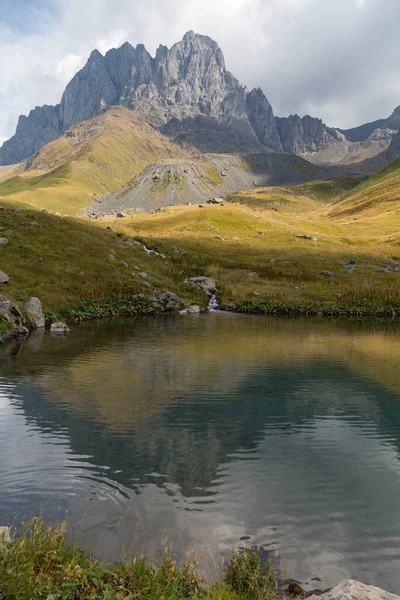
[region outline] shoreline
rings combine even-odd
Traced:
[[[286,600],[293,598],[316,600],[400,600],[400,597],[354,580],[344,580],[334,588],[305,591],[299,582],[293,579],[279,581],[277,571],[271,560],[262,563],[258,548],[233,548],[230,562],[226,565],[217,582],[213,584],[209,583],[200,575],[198,562],[187,560],[178,565],[167,548],[161,549],[162,563],[148,562],[145,557],[134,557],[128,562],[116,562],[110,565],[66,539],[66,523],[60,523],[49,527],[41,516],[22,524],[21,533],[15,537],[10,527],[0,527],[0,598],[15,600],[22,598],[33,600],[46,597],[56,600],[66,600],[98,598],[155,600],[161,598],[168,598],[176,600]]]

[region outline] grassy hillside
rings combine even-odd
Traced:
[[[220,291],[220,299],[225,303],[263,299],[275,302],[289,302],[298,306],[314,303],[319,305],[365,303],[381,300],[388,303],[400,301],[400,273],[380,271],[391,261],[400,259],[400,243],[390,232],[382,230],[374,235],[369,235],[342,225],[337,225],[311,213],[300,213],[297,206],[287,205],[277,212],[243,205],[228,204],[223,207],[219,206],[170,208],[154,215],[136,217],[122,222],[125,234],[138,236],[169,255],[175,247],[185,254],[177,254],[173,263],[180,263],[182,272],[189,275],[207,274],[217,280]],[[351,274],[341,265],[356,257],[357,267]],[[299,234],[317,238],[313,240],[295,237]]]
[[[2,286],[0,292],[15,301],[22,307],[30,296],[38,296],[42,301],[44,311],[61,316],[69,310],[78,308],[83,300],[95,300],[125,291],[131,295],[147,292],[156,289],[167,289],[178,292],[180,296],[189,301],[198,301],[195,291],[179,286],[172,277],[171,260],[153,256],[148,256],[141,246],[102,227],[97,227],[83,220],[62,217],[34,211],[0,208],[1,235],[9,240],[8,245],[0,248],[0,268],[10,276],[9,284]],[[150,276],[143,280],[137,273],[146,273]]]
[[[69,215],[77,215],[97,197],[114,191],[152,162],[164,158],[178,158],[186,155],[179,146],[169,143],[137,114],[123,107],[113,107],[105,112],[70,128],[65,135],[44,147],[27,162],[24,168],[0,170],[0,199],[7,202],[16,202],[38,208]]]
[[[370,178],[351,191],[345,198],[337,202],[329,209],[328,214],[331,218],[337,219],[368,218],[372,217],[381,219],[383,218],[396,219],[399,223],[400,209],[400,159],[397,159],[383,171]]]
[[[355,177],[337,177],[339,178],[319,181],[312,181],[290,186],[274,186],[242,191],[227,195],[226,200],[230,202],[244,204],[253,208],[278,210],[283,207],[289,206],[294,210],[301,212],[305,212],[317,208],[322,204],[331,203],[334,199],[338,199],[360,183],[360,179]]]

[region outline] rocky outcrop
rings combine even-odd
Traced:
[[[275,119],[283,148],[288,152],[295,154],[300,154],[311,153],[320,151],[341,140],[341,137],[337,130],[328,127],[319,119],[307,115],[301,118],[297,115],[292,115],[286,118],[277,118]]]
[[[195,277],[184,280],[184,285],[193,286],[197,287],[211,294],[216,292],[217,288],[216,287],[216,282],[211,278],[204,276],[198,276],[200,277]]]
[[[248,115],[252,127],[262,144],[271,148],[276,151],[283,151],[283,148],[274,114],[271,106],[262,90],[259,88],[253,90],[246,95],[246,100]]]
[[[400,600],[400,596],[390,593],[376,587],[366,585],[357,581],[350,580],[346,580],[331,590],[318,596],[316,594],[309,597],[310,600]]]
[[[400,157],[400,131],[398,131],[396,135],[393,138],[390,145],[385,154],[385,158],[390,162]]]
[[[42,306],[40,300],[35,297],[31,297],[28,301],[25,306],[25,310],[32,325],[35,329],[40,328],[45,328],[45,318],[42,310]]]
[[[64,130],[60,121],[59,106],[46,106],[37,107],[29,113],[29,116],[20,115],[15,135],[10,139],[4,143],[0,149],[0,165],[5,165],[19,163],[25,160],[46,144],[56,139],[62,134]]]

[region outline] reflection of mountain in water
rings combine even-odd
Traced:
[[[214,390],[199,393],[182,390],[182,395],[164,406],[162,410],[128,431],[119,432],[109,429],[99,420],[48,400],[39,387],[30,380],[17,387],[16,392],[20,396],[25,416],[45,431],[53,434],[61,429],[68,434],[73,452],[78,455],[89,456],[89,460],[102,475],[109,477],[126,487],[140,491],[140,484],[151,482],[161,484],[166,480],[179,486],[184,497],[208,495],[221,465],[229,462],[237,451],[255,449],[266,434],[277,433],[290,435],[312,428],[313,421],[336,415],[339,411],[340,417],[356,427],[363,422],[373,423],[376,428],[376,436],[389,436],[400,452],[400,431],[393,426],[399,418],[399,410],[394,397],[373,384],[353,374],[347,369],[333,366],[322,360],[306,368],[259,370],[243,380],[236,390],[225,396]],[[317,459],[310,448],[310,461]]]

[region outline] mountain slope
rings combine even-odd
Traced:
[[[179,146],[171,144],[149,125],[138,114],[123,107],[112,108],[88,120],[73,126],[61,137],[45,146],[26,163],[24,170],[17,175],[0,183],[0,199],[22,202],[33,207],[43,208],[65,214],[79,214],[81,210],[92,202],[94,197],[112,192],[136,174],[140,173],[148,164],[160,158],[174,158],[183,157],[187,154]]]
[[[230,193],[256,186],[292,184],[318,178],[325,179],[331,175],[327,169],[318,168],[297,156],[282,153],[254,154],[206,154],[192,158],[159,161],[150,165],[120,189],[96,202],[88,210],[88,214],[93,217],[103,216],[128,209],[146,213],[153,213],[164,207],[188,204],[202,204],[216,197],[222,197]]]
[[[375,176],[369,179],[358,186],[345,198],[335,204],[329,209],[328,214],[331,218],[343,219],[372,217],[377,218],[390,218],[392,223],[398,222],[400,227],[400,158],[397,158],[391,165]]]

